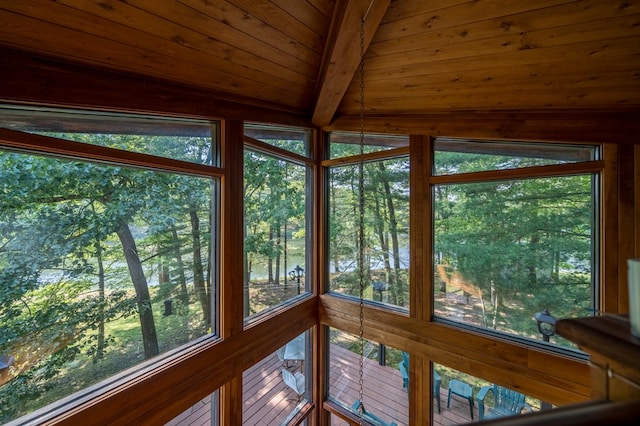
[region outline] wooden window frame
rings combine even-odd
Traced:
[[[592,160],[582,160],[574,162],[550,165],[480,171],[445,175],[430,174],[428,179],[430,204],[432,213],[434,208],[431,195],[433,188],[438,185],[457,184],[472,184],[476,183],[545,178],[581,175],[594,175],[598,178],[592,191],[591,198],[596,200],[596,216],[592,225],[596,237],[592,244],[596,249],[594,253],[594,263],[592,283],[595,282],[595,288],[590,289],[596,310],[600,311],[603,307],[600,303],[601,278],[598,272],[602,269],[600,221],[603,210],[599,187],[606,164],[604,160],[597,158]],[[434,313],[434,283],[430,284],[431,293],[428,298],[431,304],[426,308],[431,312],[431,320],[448,324],[454,327],[458,327],[492,335],[499,339],[509,340],[528,346],[539,346],[536,341],[524,338],[518,335],[492,330],[479,326],[453,321],[443,317],[436,317]],[[560,347],[542,348],[579,359],[586,359],[585,355],[578,351]],[[519,141],[504,141],[510,148],[511,152],[505,155],[516,155]],[[598,153],[598,157],[602,157],[602,148],[600,144],[590,144]],[[578,144],[565,143],[556,145],[567,146],[574,145],[583,147],[587,144]],[[464,145],[465,139],[457,139],[455,145],[460,146]],[[484,142],[476,139],[468,139],[473,143]],[[539,142],[541,146],[554,144],[547,142]],[[434,145],[438,138],[433,138],[430,144]],[[521,142],[527,146],[531,147],[531,142]],[[430,251],[433,254],[433,236]],[[435,166],[428,169],[433,171]],[[432,223],[430,229],[434,229]]]
[[[584,401],[590,396],[588,366],[584,359],[567,357],[544,348],[526,346],[508,339],[433,321],[431,307],[433,281],[426,278],[433,275],[431,234],[432,224],[430,188],[431,183],[454,182],[468,180],[469,176],[431,176],[431,140],[430,136],[412,135],[410,146],[410,171],[411,260],[410,281],[411,303],[408,317],[365,304],[365,337],[409,352],[412,357],[410,377],[420,380],[412,380],[409,392],[410,420],[413,424],[429,424],[431,409],[431,375],[429,365],[434,362],[499,383],[512,386],[527,394],[559,405]],[[569,173],[600,173],[598,192],[617,198],[617,191],[611,191],[618,180],[616,146],[612,144],[599,144],[603,159],[581,164],[543,166],[539,171],[539,176],[551,176]],[[357,334],[358,310],[357,303],[330,294],[323,288],[320,297],[320,324]],[[600,282],[604,283],[605,274],[613,274],[612,258],[617,256],[606,249],[617,243],[619,231],[604,220],[617,212],[617,206],[602,199],[600,209]],[[620,292],[616,283],[606,286],[611,295],[600,299],[601,310],[610,312],[616,309],[611,302]],[[499,176],[505,179],[524,176],[532,170],[516,170],[499,171]],[[496,172],[475,172],[472,179],[479,181],[496,179]],[[341,415],[330,402],[325,401],[321,419],[325,420],[330,412]],[[323,160],[322,165],[326,167],[345,160]],[[321,374],[327,374],[329,366],[321,365]],[[351,158],[349,162],[358,162],[360,158]],[[376,158],[387,153],[374,153]],[[327,395],[326,383],[322,394]]]

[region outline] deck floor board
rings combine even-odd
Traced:
[[[295,408],[297,404],[295,393],[284,384],[281,375],[282,363],[274,353],[243,373],[243,424],[255,426],[260,425],[268,426],[281,424]],[[408,391],[402,387],[402,378],[398,369],[390,366],[379,366],[376,360],[364,359],[364,402],[367,409],[386,421],[395,421],[399,426],[408,425]],[[330,346],[330,393],[333,398],[350,407],[359,396],[359,355],[335,345]],[[451,408],[447,409],[447,390],[441,387],[441,413],[433,412],[433,424],[437,426],[446,426],[471,422],[468,402],[462,398],[452,397]],[[167,426],[200,426],[211,425],[211,398],[207,397],[168,423]],[[346,425],[348,424],[333,416],[332,425]],[[299,364],[291,364],[290,370],[300,369]],[[478,418],[477,407],[474,407],[474,421]]]

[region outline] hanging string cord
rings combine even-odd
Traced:
[[[368,16],[369,12],[370,12],[375,1],[376,0],[371,0],[368,7],[363,16],[361,20],[363,22],[365,22]]]
[[[359,275],[359,347],[360,351],[359,368],[359,398],[361,403],[359,407],[360,425],[363,426],[364,406],[364,383],[363,379],[364,371],[364,305],[365,263],[364,212],[365,208],[364,185],[364,79],[364,32],[365,17],[361,18],[360,27],[360,68],[359,70],[360,78],[360,160],[358,166],[359,192],[359,239],[358,243],[359,255],[358,259]]]

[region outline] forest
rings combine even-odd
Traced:
[[[597,227],[596,180],[594,175],[568,172],[545,176],[538,171],[550,166],[562,167],[573,163],[592,160],[596,154],[592,147],[552,145],[543,148],[526,144],[469,141],[465,144],[458,141],[445,139],[434,143],[433,175],[440,180],[429,187],[433,206],[433,277],[426,277],[417,285],[433,285],[433,316],[467,325],[536,340],[545,340],[538,329],[534,314],[547,310],[556,319],[589,315],[594,312],[596,289],[594,278]],[[407,157],[367,161],[364,166],[365,298],[401,308],[408,308],[409,228],[409,162]],[[330,168],[329,210],[331,291],[358,297],[359,287],[357,258],[358,208],[357,165],[341,165]],[[556,336],[550,342],[566,347],[575,348],[568,342]],[[341,148],[353,155],[353,148],[337,143],[334,151],[339,153]],[[373,144],[368,152],[376,152]]]
[[[0,421],[8,421],[215,331],[217,274],[217,247],[220,180],[214,177],[73,159],[2,149],[0,163],[0,354],[13,357],[13,364],[0,375]],[[533,314],[545,308],[558,318],[581,315],[594,306],[595,186],[593,175],[535,176],[535,167],[566,162],[556,154],[544,160],[530,153],[487,155],[440,150],[436,146],[434,173],[440,175],[468,174],[469,182],[439,183],[430,187],[433,207],[434,275],[419,284],[434,286],[433,307],[435,317],[540,341]],[[359,248],[358,193],[358,167],[352,163],[327,167],[327,201],[329,290],[349,296],[358,296],[359,268],[365,268],[364,298],[405,312],[409,305],[409,163],[407,155],[364,163],[364,246]],[[289,158],[245,148],[244,196],[245,202],[244,314],[248,318],[308,291],[305,274],[311,258],[312,169]],[[115,134],[45,133],[51,137],[215,166],[215,146],[206,128],[202,134],[185,136]],[[354,144],[332,144],[331,158],[353,156]],[[474,171],[496,171],[496,178],[475,182]],[[524,169],[518,177],[502,178],[502,170]],[[291,140],[271,141],[282,150],[292,150]],[[357,264],[360,250],[366,255],[364,265]],[[551,343],[567,344],[554,338]]]
[[[218,179],[3,150],[0,154],[0,193],[0,354],[10,355],[15,361],[3,374],[0,389],[0,418],[4,422],[108,377],[122,370],[175,348],[211,331],[211,238],[212,206],[217,205]],[[152,153],[158,152],[198,163],[211,161],[212,138],[118,134],[52,134],[47,135],[91,144]]]

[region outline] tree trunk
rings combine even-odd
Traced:
[[[380,210],[381,208],[378,196],[374,197],[375,203],[374,216],[375,214],[375,228],[378,235],[379,242],[383,256],[383,262],[384,260],[386,282],[389,286],[391,297],[391,303],[397,304],[398,297],[397,290],[391,267],[389,253],[388,238],[385,234],[383,214]],[[381,300],[382,302],[382,292],[380,292]]]
[[[496,303],[494,306],[493,318],[492,323],[492,329],[497,329],[497,323],[499,315],[499,309],[501,305],[500,303]],[[498,291],[498,298],[500,301],[501,297],[500,292]]]
[[[400,277],[400,271],[401,267],[400,260],[398,234],[397,225],[397,221],[395,213],[395,208],[388,180],[386,177],[386,170],[383,163],[379,161],[378,166],[383,178],[381,180],[383,184],[389,217],[389,231],[391,235],[394,264],[394,275],[396,279],[398,290],[397,289],[398,296],[397,305],[403,306],[405,301],[404,299],[405,290]]]
[[[187,290],[185,271],[180,251],[180,246],[179,237],[175,225],[171,227],[174,250],[174,255],[176,262],[176,270],[178,277],[180,288],[180,299],[186,308],[188,304],[188,288]]]
[[[528,260],[528,264],[527,266],[529,283],[533,285],[537,283],[537,260],[536,256],[537,248],[540,242],[540,236],[536,233],[531,236],[529,248],[532,257]]]
[[[355,175],[353,175],[351,181],[351,192],[355,195],[352,199],[353,223],[353,236],[355,243],[355,255],[357,259],[356,265],[357,265],[356,273],[357,271],[358,275],[360,270],[364,271],[364,263],[363,255],[361,259],[361,253],[364,253],[364,248],[360,247],[359,224],[360,226],[359,217],[359,185]]]
[[[104,313],[105,291],[105,275],[101,243],[98,237],[96,237],[95,245],[96,249],[96,256],[98,264],[98,269],[99,299],[101,303],[100,307],[101,313],[98,328],[98,336],[96,352],[96,359],[100,359],[103,357],[105,341],[105,328]]]
[[[271,253],[268,256],[268,282],[271,283],[274,281],[273,270],[273,257]],[[274,240],[274,234],[273,227],[271,224],[269,227],[269,243],[271,247],[275,247]]]
[[[165,262],[165,259],[162,257],[160,257],[159,268],[159,276],[158,283],[159,285],[168,284],[170,283],[170,278],[169,269]]]
[[[145,357],[147,359],[159,354],[157,337],[149,291],[147,282],[137,250],[133,236],[127,223],[123,223],[117,231],[128,267],[130,275],[137,297],[137,302],[142,334]]]
[[[553,253],[552,275],[552,282],[557,283],[560,281],[560,273],[559,275],[560,267],[560,252],[556,250]]]
[[[95,220],[94,227],[96,231],[95,238],[95,243],[96,257],[98,264],[98,290],[99,300],[101,304],[100,307],[100,318],[98,326],[98,336],[96,348],[96,359],[100,359],[103,357],[105,342],[105,323],[104,319],[105,285],[105,274],[103,258],[103,252],[101,242],[102,237],[96,215],[95,205],[92,201],[91,205],[91,209]]]
[[[194,275],[193,279],[195,292],[201,305],[203,320],[206,326],[210,325],[211,321],[211,308],[210,299],[204,277],[204,270],[202,260],[200,234],[200,226],[195,204],[192,204],[189,210],[191,226],[193,253],[193,271]]]
[[[250,314],[250,294],[249,287],[250,285],[251,263],[249,259],[249,255],[245,253],[244,258],[244,281],[243,279],[244,285],[243,300],[244,318],[248,317]]]
[[[281,252],[280,248],[281,242],[281,231],[279,223],[276,228],[276,240],[275,245],[276,249],[275,268],[275,277],[274,281],[276,284],[280,284],[280,272]]]
[[[287,247],[287,242],[288,244],[287,235],[287,228],[288,220],[285,219],[284,225],[283,238],[283,253],[284,257],[283,262],[284,273],[283,275],[284,287],[285,291],[287,289],[288,281],[288,276]]]
[[[337,233],[333,232],[332,242],[333,246],[333,250],[332,251],[333,255],[334,271],[337,275],[340,271],[338,249],[338,237]],[[331,196],[331,211],[332,209],[331,217],[336,219],[337,210],[336,206],[337,202],[335,195],[335,191],[336,193],[334,182],[332,181],[330,186]]]
[[[244,318],[248,317],[251,313],[251,306],[250,304],[251,300],[250,289],[253,259],[250,252],[244,252],[244,313]],[[252,235],[256,235],[257,231],[257,224],[254,222],[252,232],[251,230]],[[247,235],[247,226],[245,222],[245,235]]]

